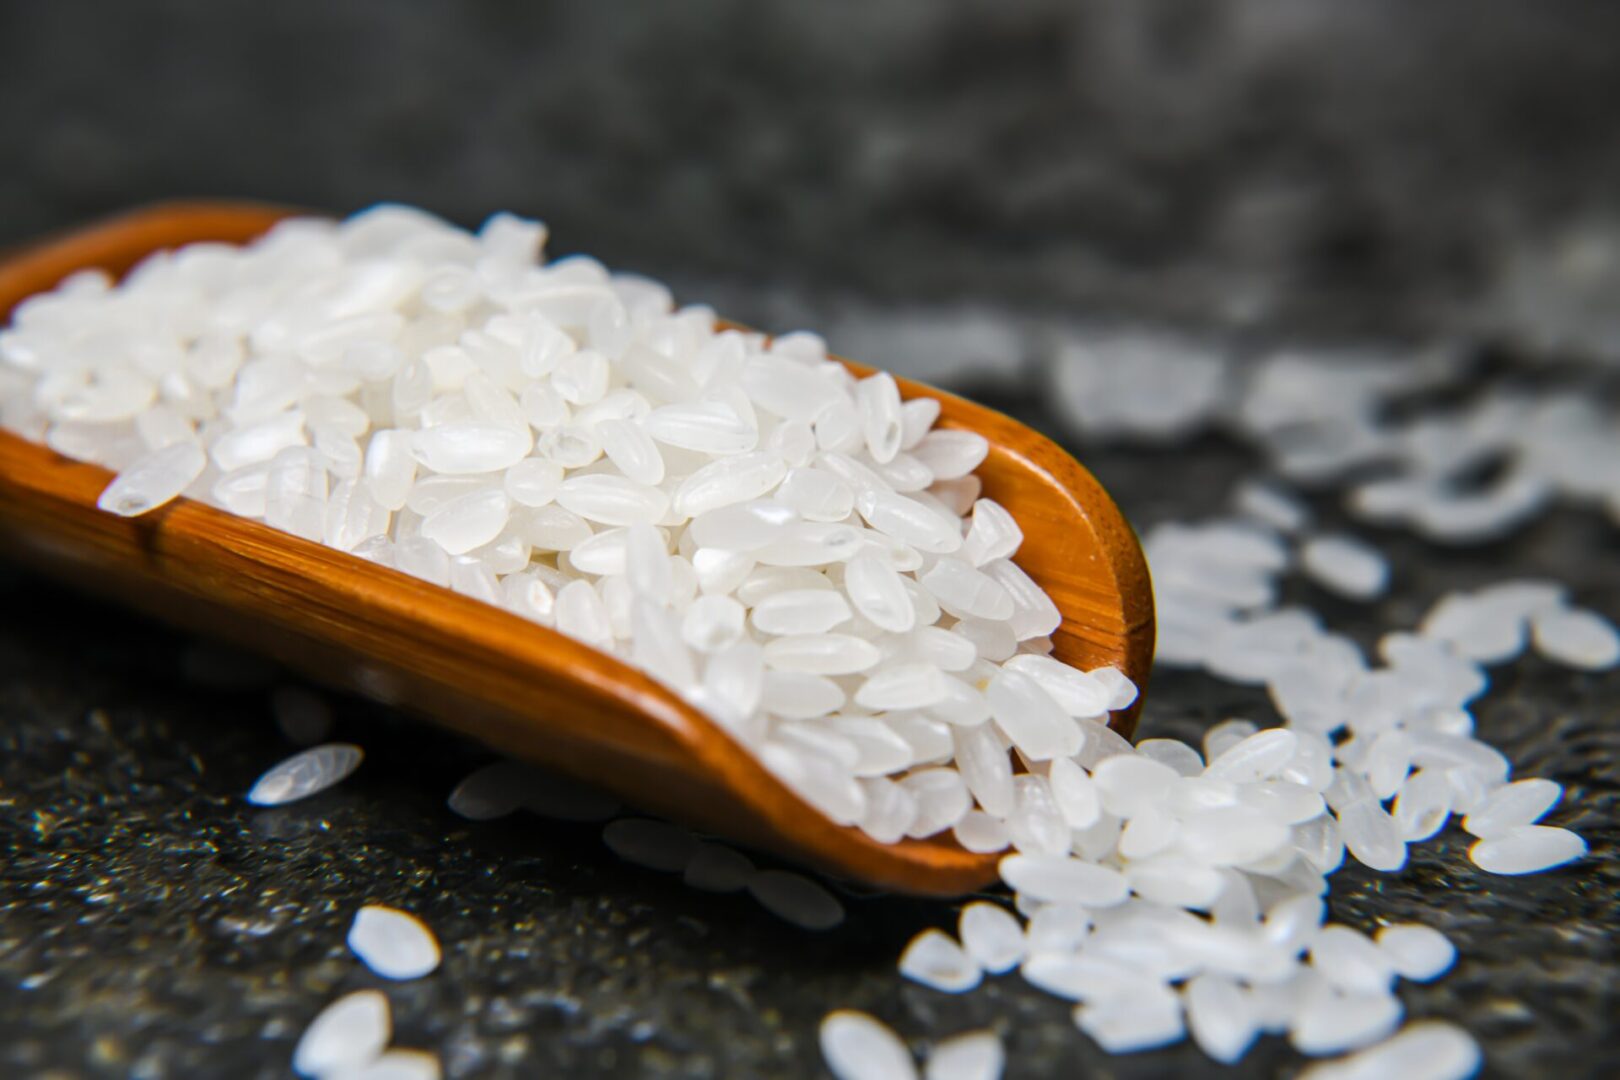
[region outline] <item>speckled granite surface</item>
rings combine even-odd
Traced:
[[[847,898],[851,919],[833,934],[811,935],[777,922],[744,898],[692,893],[671,878],[620,863],[600,844],[597,828],[522,818],[475,826],[451,816],[442,799],[479,753],[361,701],[342,702],[338,735],[366,746],[368,763],[339,789],[285,809],[254,810],[240,798],[259,771],[291,750],[270,720],[264,693],[207,690],[179,677],[184,640],[127,614],[42,583],[14,579],[3,594],[0,663],[0,1074],[26,1076],[281,1077],[299,1029],[336,993],[378,983],[347,953],[342,940],[354,909],[372,900],[421,913],[444,942],[445,966],[429,979],[389,986],[400,1044],[438,1048],[452,1077],[817,1076],[816,1022],[841,1003],[871,1009],[917,1043],[987,1024],[1006,1038],[1014,1076],[1286,1075],[1300,1063],[1279,1039],[1264,1040],[1236,1070],[1215,1069],[1192,1047],[1108,1059],[1075,1031],[1062,1004],[1006,977],[960,999],[902,982],[892,965],[917,928],[954,921],[951,907],[889,898]],[[1487,878],[1468,865],[1462,833],[1416,848],[1409,868],[1389,878],[1350,869],[1333,878],[1333,915],[1361,928],[1411,918],[1442,928],[1462,949],[1460,966],[1436,984],[1401,988],[1410,1015],[1455,1018],[1480,1037],[1498,1076],[1601,1076],[1620,1072],[1620,946],[1620,828],[1620,675],[1574,676],[1529,659],[1498,673],[1479,723],[1524,772],[1562,780],[1571,794],[1558,818],[1590,839],[1595,856],[1579,868],[1526,879]],[[1398,592],[1375,613],[1328,605],[1353,631],[1411,622],[1431,593],[1515,570],[1575,577],[1581,598],[1611,612],[1620,609],[1620,577],[1607,524],[1568,513],[1504,548],[1452,556],[1399,537],[1381,538],[1398,561]],[[1086,456],[1141,521],[1199,510],[1246,464],[1236,449],[1206,444],[1196,454],[1096,452]],[[1190,736],[1225,715],[1267,715],[1259,695],[1191,675],[1164,674],[1153,688],[1145,731]]]
[[[1228,4],[1100,0],[542,4],[153,3],[135,5],[0,4],[0,244],[146,200],[194,193],[259,197],[345,211],[388,196],[428,205],[469,224],[496,207],[547,216],[564,251],[583,249],[664,277],[762,327],[824,326],[860,357],[927,377],[1020,357],[968,384],[1029,421],[1060,431],[1036,394],[994,397],[1039,370],[1038,338],[1063,319],[1168,319],[1201,335],[1462,333],[1620,355],[1620,139],[1615,138],[1620,8],[1597,0],[1538,5],[1382,0]],[[954,918],[947,906],[851,897],[849,923],[829,936],[794,932],[740,898],[715,898],[613,860],[592,828],[529,819],[473,826],[451,817],[442,799],[480,753],[357,701],[342,704],[338,735],[365,744],[369,762],[333,793],[278,811],[251,810],[240,798],[258,772],[287,753],[261,693],[206,691],[178,677],[182,638],[89,599],[11,575],[0,597],[0,1076],[279,1077],[300,1029],[336,993],[374,983],[342,945],[351,911],[370,900],[419,910],[445,942],[445,967],[430,979],[390,987],[400,1044],[439,1049],[452,1077],[804,1076],[817,1074],[816,1021],[839,1003],[871,1009],[917,1043],[988,1023],[1004,1034],[1016,1076],[1288,1075],[1300,1062],[1277,1040],[1264,1041],[1237,1070],[1215,1070],[1193,1048],[1107,1059],[1073,1029],[1064,1006],[1006,978],[959,999],[900,982],[892,965],[912,932]],[[1456,1018],[1484,1041],[1492,1074],[1530,1078],[1620,1076],[1620,675],[1573,676],[1529,659],[1498,674],[1479,724],[1526,772],[1561,779],[1595,855],[1578,869],[1511,881],[1473,873],[1458,833],[1419,848],[1404,874],[1335,876],[1334,915],[1356,926],[1413,917],[1445,929],[1464,956],[1446,979],[1401,991],[1412,1015]],[[1410,625],[1438,591],[1532,571],[1569,581],[1583,602],[1620,617],[1615,531],[1592,516],[1564,512],[1512,542],[1460,554],[1374,532],[1398,565],[1395,597],[1372,612],[1326,608],[1366,641],[1381,627]],[[1251,461],[1237,447],[1209,441],[1180,451],[1083,450],[1139,525],[1212,511]],[[1184,674],[1157,680],[1145,730],[1192,736],[1208,721],[1266,708],[1252,693]]]

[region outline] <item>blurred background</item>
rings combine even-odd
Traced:
[[[469,227],[503,208],[549,222],[553,253],[588,252],[768,330],[816,328],[845,354],[980,397],[1063,439],[1104,481],[1139,528],[1225,510],[1240,479],[1275,472],[1306,487],[1323,527],[1355,527],[1394,563],[1394,592],[1378,604],[1352,605],[1298,581],[1287,592],[1369,647],[1386,629],[1411,626],[1440,592],[1522,574],[1557,577],[1597,611],[1620,613],[1613,526],[1589,506],[1527,504],[1507,536],[1458,549],[1400,527],[1349,522],[1335,486],[1366,446],[1313,446],[1303,465],[1236,421],[1239,376],[1279,349],[1312,358],[1307,393],[1332,397],[1333,371],[1345,372],[1354,437],[1394,438],[1365,419],[1502,385],[1586,401],[1575,465],[1612,472],[1612,513],[1620,517],[1614,409],[1620,352],[1620,6],[1601,0],[1524,4],[1483,0],[1118,0],[517,3],[0,0],[0,246],[156,199],[242,196],[345,214],[386,198],[425,206]],[[811,939],[734,898],[713,899],[609,858],[594,828],[525,821],[470,827],[444,810],[444,794],[482,755],[365,702],[340,700],[338,736],[366,743],[367,768],[307,809],[255,814],[240,799],[256,774],[291,751],[269,718],[265,673],[229,667],[143,619],[8,571],[0,644],[0,1073],[23,1076],[282,1076],[296,1035],[326,1000],[369,982],[340,944],[353,907],[376,899],[421,912],[447,945],[442,974],[391,988],[398,1043],[437,1049],[450,1076],[816,1075],[815,1024],[835,1004],[872,1009],[918,1043],[981,1025],[1005,1034],[1013,1076],[1291,1075],[1300,1062],[1278,1039],[1264,1040],[1237,1071],[1219,1070],[1192,1047],[1110,1060],[1074,1031],[1065,1006],[1009,979],[957,1000],[898,980],[893,960],[919,925],[952,923],[940,906],[851,898],[847,929]],[[1498,672],[1479,729],[1527,772],[1563,781],[1596,858],[1563,875],[1482,882],[1454,829],[1390,879],[1351,866],[1333,879],[1333,916],[1357,926],[1402,917],[1443,927],[1466,959],[1441,983],[1401,990],[1410,1015],[1461,1021],[1485,1044],[1493,1076],[1616,1075],[1618,676],[1573,676],[1533,658]],[[1144,733],[1192,738],[1225,715],[1270,716],[1264,695],[1191,672],[1157,674]]]
[[[0,7],[0,240],[16,241],[141,201],[191,194],[248,196],[346,213],[383,198],[422,204],[469,225],[503,207],[549,221],[558,252],[582,251],[695,288],[715,283],[737,289],[737,317],[801,316],[825,328],[853,297],[881,307],[962,303],[1100,317],[1139,314],[1222,328],[1303,327],[1317,333],[1488,331],[1615,349],[1617,333],[1580,302],[1620,280],[1620,147],[1612,103],[1620,99],[1620,9],[1599,0],[1533,5],[1477,0],[1335,2],[1331,0],[1021,0],[1015,3],[693,0],[677,3],[212,3],[177,0],[109,5],[13,1]]]

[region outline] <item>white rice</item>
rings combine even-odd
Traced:
[[[305,1077],[322,1077],[339,1071],[365,1067],[377,1059],[386,1046],[392,1031],[391,1016],[386,996],[375,990],[361,990],[349,994],[328,1005],[305,1029],[294,1052],[293,1069]]]
[[[940,930],[930,929],[920,933],[909,943],[899,961],[899,972],[906,977],[934,989],[950,993],[961,993],[974,989],[982,980],[984,970],[978,960],[972,956],[956,941]]]
[[[1156,443],[1194,434],[1216,412],[1225,395],[1227,357],[1190,339],[1163,334],[1095,329],[1071,333],[1050,364],[1055,399],[1077,425],[1093,435],[1125,434]]]
[[[1229,1064],[1241,1058],[1258,1033],[1258,1026],[1250,1006],[1240,986],[1230,979],[1217,974],[1205,973],[1190,980],[1183,995],[1187,1025],[1194,1040],[1205,1053],[1216,1061]]]
[[[1183,1040],[1187,1031],[1180,998],[1170,993],[1164,996],[1130,998],[1117,1003],[1091,1002],[1075,1007],[1073,1016],[1076,1026],[1101,1048],[1112,1054],[1129,1054],[1164,1046]]]
[[[438,1058],[431,1053],[417,1050],[390,1049],[368,1064],[352,1070],[346,1069],[322,1075],[321,1080],[440,1080],[443,1071]]]
[[[1309,509],[1292,494],[1277,486],[1252,480],[1241,483],[1234,495],[1234,506],[1237,511],[1261,524],[1285,533],[1297,533],[1310,522]]]
[[[163,446],[138,459],[122,470],[116,480],[106,488],[98,500],[99,508],[123,516],[135,516],[152,511],[170,502],[181,494],[202,475],[207,465],[206,455],[195,442],[188,440]]]
[[[1286,1033],[1306,1053],[1340,1052],[1382,1037],[1401,1019],[1393,980],[1438,977],[1455,952],[1420,927],[1386,927],[1377,940],[1322,920],[1321,893],[1345,854],[1386,872],[1457,814],[1478,837],[1473,860],[1490,873],[1529,873],[1580,858],[1586,844],[1571,831],[1535,824],[1559,799],[1558,784],[1512,780],[1508,761],[1474,736],[1468,704],[1486,688],[1485,666],[1537,650],[1556,663],[1592,672],[1620,664],[1620,634],[1547,583],[1523,582],[1442,597],[1414,634],[1388,635],[1373,659],[1307,611],[1276,608],[1306,511],[1275,486],[1245,485],[1236,504],[1244,520],[1160,526],[1147,537],[1160,621],[1158,660],[1267,690],[1285,726],[1230,719],[1207,732],[1202,751],[1164,739],[1133,748],[1104,725],[1137,691],[1117,670],[1078,671],[1048,658],[1059,611],[1015,563],[1022,531],[971,475],[990,449],[974,434],[932,430],[938,403],[900,400],[889,375],[853,380],[808,333],[776,339],[715,329],[707,309],[675,309],[665,290],[582,259],[543,263],[544,227],[499,214],[474,237],[406,208],[381,207],[343,223],[289,221],[247,248],[155,255],[118,288],[92,273],[21,305],[0,340],[7,425],[63,452],[119,471],[101,501],[114,514],[144,513],[184,494],[480,599],[634,662],[702,708],[820,812],[887,842],[950,831],[974,851],[1009,851],[999,865],[1026,926],[998,906],[965,909],[960,943],[931,930],[906,949],[904,974],[956,993],[1015,965],[1027,981],[1076,1002],[1075,1023],[1104,1048],[1125,1053],[1190,1035],[1216,1060],[1237,1060],[1260,1032]],[[1394,472],[1351,493],[1352,511],[1450,543],[1492,539],[1528,520],[1549,498],[1620,498],[1620,475],[1589,468],[1619,448],[1589,408],[1555,398],[1524,424],[1489,399],[1441,421],[1387,422],[1383,403],[1449,372],[1449,359],[1275,354],[1231,393],[1225,356],[1181,342],[1092,333],[1065,346],[1057,400],[1088,428],[1164,439],[1221,420],[1260,444],[1283,477],[1321,484],[1376,461]],[[603,837],[623,857],[718,892],[745,888],[774,913],[811,930],[838,924],[843,905],[809,878],[768,870],[663,822],[613,821]],[[605,820],[614,802],[499,765],[468,778],[450,798],[459,814],[486,819],[523,807],[571,820]],[[1424,1024],[1322,1070],[1322,1076],[1463,1076],[1478,1068],[1478,1050],[1460,1029]],[[367,999],[306,1033],[299,1064],[417,1077],[425,1062],[373,1065],[388,1037]],[[835,1012],[822,1027],[823,1055],[839,1078],[915,1075],[907,1049],[869,1016]],[[1315,536],[1298,548],[1298,565],[1321,585],[1359,600],[1384,593],[1388,564],[1354,536]],[[336,743],[307,751],[265,774],[248,798],[272,806],[324,790],[359,765],[359,749]],[[928,1075],[947,1078],[999,1073],[1000,1048],[982,1041],[937,1050]],[[1498,452],[1514,459],[1505,479],[1485,494],[1458,495],[1449,478]],[[356,948],[389,958],[422,946],[409,934]],[[131,340],[128,354],[83,353],[104,332]],[[319,712],[283,694],[278,718]]]
[[[911,1054],[892,1030],[870,1015],[852,1010],[840,1010],[828,1014],[821,1024],[819,1038],[822,1056],[836,1080],[915,1080],[917,1073]]]
[[[1490,793],[1481,804],[1462,819],[1462,827],[1468,832],[1483,839],[1499,837],[1520,826],[1534,824],[1561,800],[1563,792],[1561,785],[1549,780],[1534,778],[1507,784]]]
[[[1370,600],[1382,594],[1387,588],[1390,573],[1388,563],[1381,554],[1367,544],[1352,537],[1339,535],[1315,536],[1305,542],[1300,551],[1301,562],[1304,569],[1317,583],[1334,592],[1356,600]]]
[[[430,929],[419,919],[410,913],[380,905],[366,905],[357,912],[349,931],[347,941],[350,948],[374,973],[392,980],[408,980],[425,976],[437,968],[441,959],[440,946]]]
[[[991,853],[1005,850],[1011,841],[1007,828],[1002,821],[982,811],[967,812],[953,827],[953,837],[965,849],[978,853]]]
[[[1341,1060],[1314,1066],[1300,1075],[1309,1080],[1383,1080],[1399,1076],[1404,1080],[1463,1080],[1478,1073],[1481,1063],[1481,1052],[1471,1036],[1461,1028],[1442,1022],[1426,1021],[1413,1024],[1390,1040]]]
[[[1050,904],[1039,907],[1029,919],[1025,927],[1026,951],[1031,955],[1046,953],[1062,953],[1074,950],[1085,940],[1093,921],[1089,909],[1077,904]]]
[[[1480,868],[1494,874],[1513,875],[1541,872],[1582,858],[1587,854],[1587,845],[1583,838],[1568,829],[1535,825],[1517,825],[1494,837],[1478,841],[1470,848],[1470,859]]]
[[[1440,932],[1422,925],[1407,924],[1382,927],[1376,937],[1378,946],[1393,969],[1404,979],[1423,982],[1434,980],[1451,968],[1456,958],[1456,949]]]
[[[1048,903],[1075,903],[1092,908],[1110,907],[1124,902],[1130,891],[1124,877],[1117,870],[1078,858],[1029,855],[1012,855],[1002,860],[1000,870],[1003,880],[1020,893]]]
[[[1581,670],[1598,671],[1610,669],[1620,663],[1620,634],[1613,625],[1593,612],[1566,608],[1545,608],[1536,612],[1532,620],[1533,638],[1536,649],[1550,660]]]
[[[964,950],[989,974],[1002,974],[1016,966],[1025,957],[1026,945],[1023,929],[1018,920],[1003,907],[987,902],[976,902],[964,906],[959,919],[959,936]]]
[[[339,783],[360,766],[364,754],[358,746],[340,743],[330,743],[308,749],[292,756],[270,769],[257,780],[247,794],[247,800],[255,805],[266,806],[282,805],[315,795]]]
[[[993,1032],[981,1031],[954,1036],[935,1045],[929,1053],[924,1072],[924,1080],[999,1080],[1005,1065],[1005,1053],[1001,1041]]]
[[[1308,1055],[1318,1056],[1358,1049],[1387,1037],[1399,1026],[1403,1015],[1403,1008],[1398,998],[1388,993],[1342,993],[1319,984],[1309,992],[1291,1023],[1289,1037],[1295,1048]]]

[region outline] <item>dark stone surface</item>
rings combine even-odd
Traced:
[[[959,999],[902,982],[892,967],[904,942],[921,926],[953,923],[951,905],[847,896],[851,919],[833,934],[809,935],[777,922],[744,898],[692,893],[672,878],[620,864],[600,843],[597,828],[524,818],[475,826],[451,816],[442,799],[480,753],[361,701],[342,701],[337,734],[368,749],[363,769],[334,791],[285,809],[255,810],[240,798],[259,772],[291,750],[270,720],[264,691],[211,691],[179,677],[184,640],[135,617],[41,582],[15,581],[3,596],[9,616],[0,631],[0,1074],[64,1076],[282,1076],[299,1030],[336,993],[378,983],[347,952],[342,937],[357,906],[382,901],[420,912],[444,942],[445,966],[429,979],[388,986],[401,1044],[439,1049],[452,1077],[816,1075],[818,1019],[837,1004],[870,1009],[918,1044],[986,1024],[1005,1036],[1016,1076],[1286,1075],[1299,1062],[1279,1039],[1264,1040],[1236,1070],[1218,1070],[1189,1045],[1135,1058],[1106,1058],[1072,1028],[1065,1007],[1009,977]],[[1612,1076],[1620,1066],[1616,1047],[1620,801],[1620,674],[1575,676],[1530,658],[1501,671],[1478,713],[1481,728],[1523,771],[1566,783],[1568,805],[1555,816],[1591,840],[1595,857],[1577,869],[1513,880],[1474,872],[1459,830],[1418,848],[1404,873],[1387,877],[1350,868],[1333,878],[1334,916],[1364,929],[1409,918],[1442,928],[1463,952],[1458,968],[1436,984],[1401,988],[1410,1015],[1456,1019],[1484,1041],[1494,1075]],[[1520,571],[1577,578],[1581,599],[1611,613],[1620,610],[1620,577],[1607,524],[1567,512],[1503,548],[1458,556],[1397,535],[1377,537],[1397,560],[1398,593],[1371,612],[1296,588],[1367,642],[1384,626],[1408,625],[1435,593]],[[1208,443],[1185,453],[1097,450],[1085,456],[1142,522],[1212,504],[1249,462],[1233,447]],[[1188,674],[1162,674],[1152,692],[1144,731],[1191,738],[1225,715],[1269,716],[1261,695]]]
[[[527,4],[164,3],[0,5],[0,244],[149,199],[197,193],[274,198],[339,211],[398,197],[472,223],[498,207],[546,216],[559,245],[664,276],[760,325],[830,325],[852,302],[963,316],[961,338],[1026,346],[1021,319],[1163,319],[1220,336],[1476,334],[1618,354],[1620,9],[1610,3],[1143,2]],[[1236,1071],[1216,1070],[1191,1046],[1128,1059],[1099,1055],[1055,1002],[1008,978],[958,999],[901,982],[892,965],[912,932],[954,919],[948,906],[851,897],[849,924],[828,936],[787,929],[741,898],[714,898],[613,860],[592,828],[527,819],[471,826],[445,811],[442,798],[481,754],[362,702],[343,702],[338,733],[367,747],[368,763],[338,790],[283,810],[252,810],[240,798],[259,771],[288,753],[260,693],[209,691],[178,678],[182,638],[44,582],[12,580],[0,600],[0,1075],[66,1077],[282,1077],[300,1028],[336,993],[375,983],[342,944],[352,910],[371,900],[418,910],[445,943],[445,967],[429,979],[390,987],[399,1044],[438,1049],[452,1077],[815,1075],[819,1017],[840,1004],[872,1009],[917,1044],[985,1024],[1006,1037],[1014,1076],[1287,1075],[1300,1064],[1279,1040],[1265,1040]],[[1362,928],[1409,917],[1444,928],[1464,957],[1438,984],[1401,990],[1411,1014],[1460,1021],[1484,1041],[1494,1075],[1616,1076],[1620,675],[1575,676],[1529,659],[1498,673],[1479,725],[1522,769],[1569,785],[1561,820],[1585,832],[1595,856],[1579,868],[1522,880],[1474,874],[1459,832],[1418,849],[1404,874],[1335,876],[1334,915]],[[1302,593],[1362,638],[1412,622],[1439,591],[1526,572],[1556,576],[1611,618],[1620,613],[1613,529],[1595,517],[1563,511],[1511,542],[1455,554],[1394,533],[1374,537],[1398,562],[1395,596],[1368,612]],[[1210,440],[1177,451],[1081,448],[1138,524],[1214,511],[1252,460],[1235,446]],[[1255,694],[1177,674],[1153,687],[1146,731],[1189,736],[1227,714],[1268,715]],[[938,340],[902,320],[870,361],[927,365]],[[1045,428],[1063,430],[1032,390],[996,402]]]
[[[1614,280],[1620,159],[1613,102],[1620,98],[1620,7],[1600,0],[1523,4],[1493,0],[1284,0],[1021,0],[1017,2],[684,0],[601,3],[393,0],[385,4],[155,0],[138,4],[16,3],[0,5],[0,243],[149,199],[195,194],[256,196],[346,212],[382,198],[402,199],[474,223],[498,207],[547,217],[561,245],[662,276],[786,277],[888,299],[967,296],[1181,316],[1196,321],[1351,327],[1432,326],[1524,315],[1476,298],[1514,285],[1525,265],[1554,274],[1565,235],[1596,238]]]

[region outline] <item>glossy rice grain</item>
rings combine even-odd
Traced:
[[[272,768],[258,779],[248,793],[247,801],[260,806],[277,806],[297,801],[319,793],[339,783],[357,769],[363,759],[363,751],[356,745],[340,743],[328,743],[296,754]]]
[[[413,914],[381,905],[366,905],[356,913],[347,937],[349,948],[376,974],[392,980],[409,980],[427,975],[439,966],[441,955],[437,940],[425,924]]]

